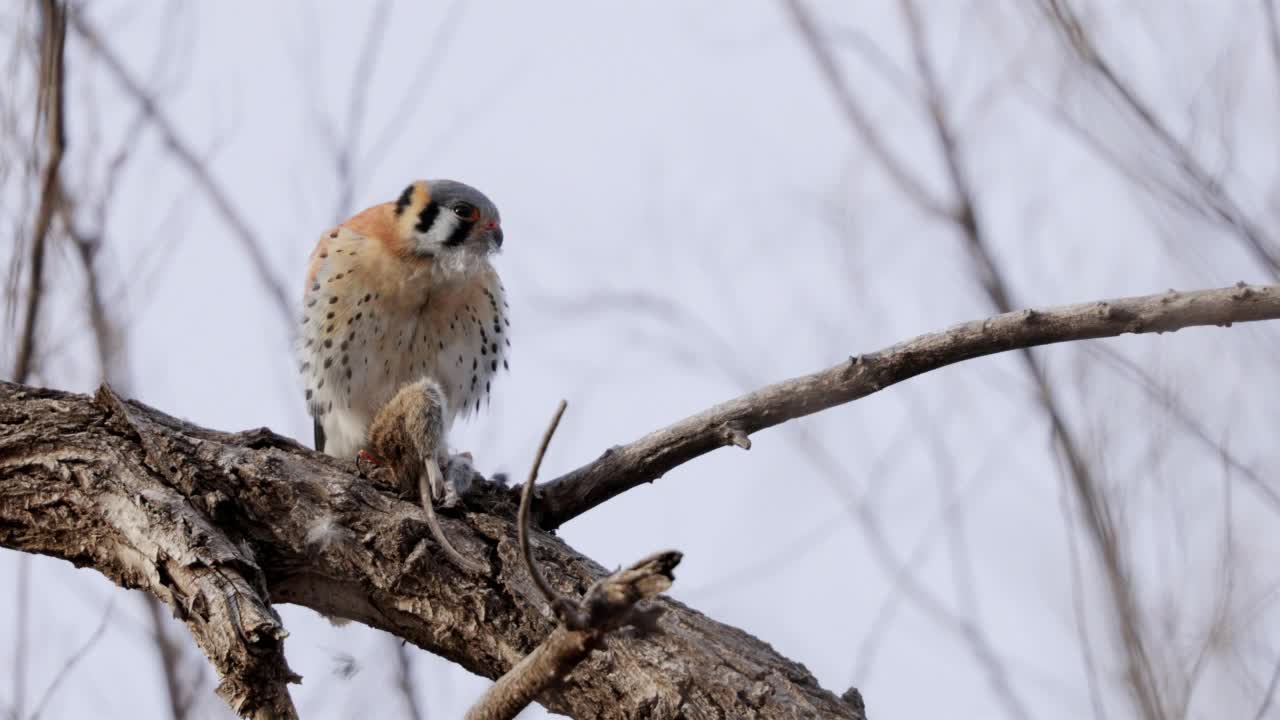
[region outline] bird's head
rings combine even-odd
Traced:
[[[500,250],[504,239],[498,209],[489,198],[473,187],[453,180],[418,180],[406,187],[395,204],[397,226],[409,252],[420,256],[436,258],[445,267],[466,268]]]

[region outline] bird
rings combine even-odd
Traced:
[[[477,411],[489,397],[498,369],[508,370],[510,320],[504,287],[491,261],[501,250],[504,237],[498,209],[486,195],[461,181],[441,179],[412,181],[396,199],[367,208],[322,234],[309,259],[298,340],[300,369],[307,408],[314,422],[315,449],[335,457],[379,459],[370,449],[370,431],[383,408],[432,414],[432,420],[404,421],[404,427],[432,433],[413,442],[434,452],[442,451],[453,422]],[[412,396],[391,405],[391,400],[402,392]]]

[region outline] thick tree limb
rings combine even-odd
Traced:
[[[612,448],[599,458],[541,487],[534,517],[541,528],[550,530],[633,487],[652,481],[685,462],[732,442],[721,429],[727,425],[750,433],[858,399],[915,376],[965,360],[1020,348],[1133,333],[1170,332],[1193,326],[1226,326],[1238,322],[1280,319],[1280,285],[1240,285],[1224,288],[1150,295],[1007,313],[924,335],[815,373],[777,383],[721,404],[649,434],[625,446]],[[1270,502],[1280,503],[1274,488],[1259,486]]]
[[[422,508],[355,476],[353,465],[320,455],[266,430],[226,433],[205,430],[103,391],[95,398],[0,383],[0,546],[59,557],[98,570],[118,584],[154,593],[177,610],[223,678],[221,692],[245,714],[289,716],[285,686],[291,676],[280,652],[283,630],[267,602],[291,602],[383,629],[487,677],[500,678],[554,630],[556,622],[541,611],[542,599],[522,567],[514,523],[514,498],[506,488],[479,497],[484,510],[440,517],[454,542],[470,556],[485,555],[493,573],[478,577],[459,572],[430,540]],[[744,632],[719,624],[674,601],[659,596],[650,602],[663,610],[662,633],[643,638],[611,635],[608,653],[594,653],[560,684],[538,697],[552,710],[578,718],[864,718],[861,710],[819,687],[810,673]],[[579,596],[608,573],[552,536],[536,531],[529,538],[548,582],[561,594]]]
[[[224,679],[217,693],[245,717],[296,718],[285,684],[297,679],[284,661],[282,640],[287,635],[267,598],[265,579],[250,547],[212,522],[170,484],[166,473],[181,472],[181,465],[161,462],[143,449],[156,439],[150,431],[133,423],[134,411],[105,388],[91,404],[99,411],[91,416],[78,411],[77,404],[91,405],[87,397],[27,393],[20,385],[0,385],[0,545],[66,558],[78,566],[92,566],[121,586],[141,589],[164,601],[184,623]],[[98,441],[84,447],[76,441],[92,437]]]

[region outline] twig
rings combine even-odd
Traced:
[[[373,8],[352,79],[348,100],[344,143],[335,141],[332,149],[335,172],[339,186],[334,223],[341,223],[352,211],[356,180],[353,166],[353,156],[357,156],[365,117],[368,108],[367,95],[369,88],[373,86],[372,78],[377,62],[378,52],[384,44],[383,37],[391,15],[389,2],[384,0]],[[419,90],[410,87],[409,92],[415,93]]]
[[[1124,641],[1130,689],[1143,715],[1150,720],[1163,717],[1158,689],[1141,622],[1141,616],[1107,498],[1100,490],[1074,436],[1067,425],[1042,365],[1027,347],[1018,352],[1037,388],[1037,400],[1049,421],[1057,448],[1065,461],[1072,487],[1085,515],[1088,529],[1103,562],[1115,620]],[[923,27],[913,0],[900,0],[917,68],[926,89],[926,105],[960,210],[955,222],[979,273],[979,279],[994,307],[1002,313],[1013,309],[1011,294],[991,251],[988,234],[979,216],[975,192],[963,165],[959,146],[950,124],[940,83],[925,41]]]
[[[673,581],[672,572],[682,558],[681,552],[665,551],[650,556],[593,584],[573,612],[581,626],[575,629],[564,623],[556,628],[547,639],[496,682],[465,715],[466,720],[511,720],[540,694],[558,683],[597,647],[609,631],[628,625],[634,626],[643,631],[655,631],[660,608],[638,609],[636,604],[668,589]]]
[[[404,700],[407,717],[411,720],[421,720],[423,715],[414,691],[411,657],[403,641],[395,638],[391,638],[397,667],[397,678],[396,685]]]
[[[65,9],[54,0],[43,0],[41,7],[42,23],[41,40],[40,83],[37,106],[36,127],[43,118],[49,155],[41,178],[41,194],[36,216],[29,272],[28,296],[18,340],[18,346],[14,369],[14,378],[18,383],[26,382],[31,372],[39,312],[43,293],[43,271],[47,238],[59,197],[59,171],[65,147],[65,132],[63,112],[65,95],[64,58],[66,27]],[[16,632],[13,683],[15,716],[21,717],[25,702],[30,590],[30,558],[24,557],[18,561],[18,577],[14,587],[17,595]]]
[[[1274,81],[1280,82],[1280,18],[1277,13],[1275,0],[1260,0],[1263,6],[1266,24],[1266,31],[1269,49],[1272,57],[1273,69],[1276,75]]]
[[[154,99],[129,71],[120,59],[81,13],[72,13],[70,19],[71,24],[103,62],[105,66],[137,104],[141,112],[159,131],[166,146],[193,178],[212,203],[214,208],[232,230],[286,328],[294,333],[297,323],[283,285],[272,270],[259,239],[234,206],[224,190],[213,178],[206,167],[180,135]]]
[[[564,612],[572,607],[571,602],[559,595],[548,584],[533,560],[529,539],[529,514],[535,481],[546,451],[553,436],[567,407],[567,402],[562,399],[559,403],[553,417],[544,433],[536,454],[527,480],[522,490],[517,522],[518,540],[523,562],[526,569],[538,590],[560,620],[565,621]]]
[[[1186,145],[1182,143],[1129,83],[1124,80],[1100,51],[1067,0],[1038,0],[1044,15],[1065,42],[1068,49],[1083,66],[1097,76],[1115,97],[1169,154],[1180,174],[1198,193],[1214,218],[1233,231],[1246,250],[1272,277],[1280,279],[1280,249],[1271,235],[1249,215]]]
[[[659,609],[636,610],[636,603],[670,588],[672,572],[682,557],[679,552],[667,551],[650,556],[593,584],[579,604],[558,594],[545,580],[533,559],[529,539],[529,511],[536,478],[546,451],[567,407],[566,401],[561,400],[542,438],[522,491],[517,523],[518,540],[523,563],[535,586],[561,623],[547,639],[496,682],[467,713],[466,720],[511,720],[540,694],[561,680],[596,647],[607,632],[624,625],[634,625],[644,630],[655,630]]]
[[[540,528],[552,529],[627,490],[653,480],[680,465],[726,444],[718,428],[733,421],[750,433],[858,399],[915,376],[962,361],[1006,351],[1056,343],[1117,336],[1128,333],[1164,333],[1195,326],[1227,326],[1239,322],[1280,319],[1280,285],[1241,285],[1188,292],[1173,292],[1006,313],[930,333],[836,365],[816,373],[776,383],[718,405],[649,434],[627,445],[613,448],[599,458],[544,485],[533,513]],[[1275,490],[1261,485],[1262,497],[1280,511],[1280,497]]]
[[[389,118],[364,156],[366,176],[378,167],[396,140],[402,133],[407,122],[413,120],[417,108],[429,94],[429,89],[438,71],[444,64],[453,41],[460,37],[458,28],[467,10],[474,5],[462,0],[452,0],[447,7],[437,13],[441,16],[440,22],[426,43],[421,60],[413,73],[406,76],[403,85],[406,90],[394,108],[379,113]],[[437,139],[448,135],[436,133]]]
[[[152,639],[159,658],[162,677],[172,720],[185,720],[188,714],[190,697],[183,694],[179,676],[179,665],[182,655],[182,647],[171,639],[166,630],[161,602],[151,595],[144,595],[143,599],[151,629]]]
[[[1280,662],[1277,662],[1272,672],[1268,685],[1264,694],[1263,702],[1259,707],[1255,715],[1255,720],[1265,720],[1276,696],[1277,688],[1280,684]]]
[[[37,720],[48,702],[58,688],[66,679],[74,668],[88,653],[103,635],[114,610],[114,601],[110,601],[107,606],[97,626],[90,636],[67,660],[46,689],[30,714],[30,720]]]
[[[952,217],[952,212],[944,205],[936,200],[919,179],[913,176],[891,151],[864,110],[849,90],[839,65],[821,34],[812,14],[801,0],[784,0],[787,11],[801,38],[811,53],[847,121],[888,175],[904,194],[912,198],[932,215],[947,218]]]
[[[35,220],[29,272],[28,300],[23,317],[13,375],[16,382],[25,383],[31,371],[37,323],[43,291],[42,281],[47,238],[54,214],[60,200],[59,170],[65,149],[64,104],[65,97],[64,56],[66,29],[66,11],[56,0],[43,0],[41,5],[42,29],[39,97],[37,104],[37,127],[43,117],[49,155],[41,179],[41,194]]]

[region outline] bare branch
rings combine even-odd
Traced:
[[[285,327],[294,332],[296,324],[288,294],[272,269],[263,249],[263,245],[249,225],[235,208],[226,192],[215,180],[154,99],[128,69],[82,13],[71,13],[70,24],[97,55],[143,114],[159,131],[167,148],[196,182],[234,234]]]
[[[30,714],[31,720],[36,720],[58,688],[76,666],[101,638],[105,631],[114,609],[114,602],[110,602],[97,626],[85,643],[70,656],[46,689]]]
[[[1042,365],[1028,348],[1022,348],[1019,354],[1037,387],[1037,399],[1050,423],[1056,447],[1066,462],[1072,487],[1082,506],[1090,533],[1103,560],[1117,625],[1124,639],[1129,683],[1135,700],[1145,717],[1154,720],[1162,716],[1158,691],[1142,627],[1136,596],[1119,545],[1119,540],[1106,498],[1102,495],[1057,402]],[[988,235],[980,218],[974,189],[964,168],[960,150],[947,113],[945,99],[928,49],[924,31],[914,0],[901,0],[900,5],[907,29],[917,70],[925,87],[926,106],[959,209],[953,220],[965,241],[981,284],[994,307],[1002,313],[1013,309],[1011,296],[991,249]]]
[[[1265,720],[1276,696],[1278,686],[1280,686],[1280,661],[1278,661],[1274,667],[1264,695],[1263,701],[1259,707],[1255,715],[1255,720]]]
[[[672,572],[683,556],[677,551],[664,551],[650,556],[597,582],[590,589],[572,615],[580,626],[575,628],[568,622],[555,629],[547,639],[493,685],[466,714],[466,720],[511,720],[540,694],[558,683],[597,647],[609,631],[627,625],[633,625],[645,632],[655,630],[661,608],[637,609],[636,603],[669,589],[673,579]]]
[[[185,720],[189,713],[190,695],[185,695],[179,681],[179,665],[182,655],[182,647],[169,636],[166,630],[161,602],[151,595],[145,595],[143,599],[151,629],[152,641],[156,649],[165,690],[165,696],[168,703],[172,720]]]
[[[382,0],[370,14],[370,19],[355,68],[348,98],[345,142],[334,142],[333,157],[339,187],[334,223],[340,223],[351,213],[355,189],[354,156],[358,155],[360,139],[368,105],[366,98],[368,90],[373,84],[371,79],[377,63],[378,51],[382,48],[385,30],[391,15],[389,2]]]
[[[396,684],[399,691],[404,700],[406,713],[409,720],[420,720],[424,717],[415,694],[412,676],[412,666],[410,654],[403,641],[392,638],[397,669]]]
[[[1277,13],[1275,0],[1260,0],[1263,6],[1266,25],[1266,33],[1273,64],[1273,69],[1276,75],[1276,81],[1280,82],[1280,18]]]
[[[370,149],[365,155],[366,172],[370,172],[378,166],[385,157],[395,141],[402,133],[407,122],[413,117],[417,107],[430,93],[428,91],[436,74],[444,64],[453,40],[459,36],[458,27],[466,12],[472,5],[462,0],[453,0],[440,14],[441,20],[426,45],[427,49],[413,73],[408,76],[404,86],[407,90],[393,109],[385,114],[387,121],[372,143]],[[437,134],[437,138],[445,136]]]
[[[1121,76],[1103,55],[1070,5],[1070,0],[1038,0],[1044,15],[1079,62],[1099,79],[1115,98],[1159,144],[1168,153],[1179,173],[1199,195],[1213,218],[1233,233],[1258,264],[1267,270],[1272,278],[1280,278],[1280,250],[1273,236],[1249,215],[1186,145],[1178,139],[1133,87]]]
[[[953,215],[946,206],[934,199],[923,183],[908,170],[889,149],[882,136],[848,88],[840,66],[823,37],[812,14],[801,0],[784,0],[787,11],[801,38],[815,59],[823,76],[847,121],[899,189],[931,214],[940,217],[949,218]]]
[[[1128,333],[1164,333],[1195,326],[1227,326],[1239,322],[1280,319],[1280,285],[1241,285],[1188,292],[1173,292],[1006,313],[918,337],[805,376],[769,385],[653,432],[628,445],[611,448],[599,458],[541,487],[533,513],[540,527],[550,530],[627,490],[653,480],[680,465],[726,444],[719,427],[736,422],[748,434],[858,399],[915,376],[962,361],[1001,352],[1056,343],[1116,336]]]
[[[41,178],[39,202],[32,239],[27,302],[22,320],[13,375],[18,383],[26,382],[30,373],[39,313],[43,291],[43,274],[47,237],[60,200],[59,170],[65,149],[64,104],[65,97],[64,56],[66,32],[66,10],[57,0],[41,0],[42,21],[40,75],[37,127],[42,123],[45,130],[48,155]]]

